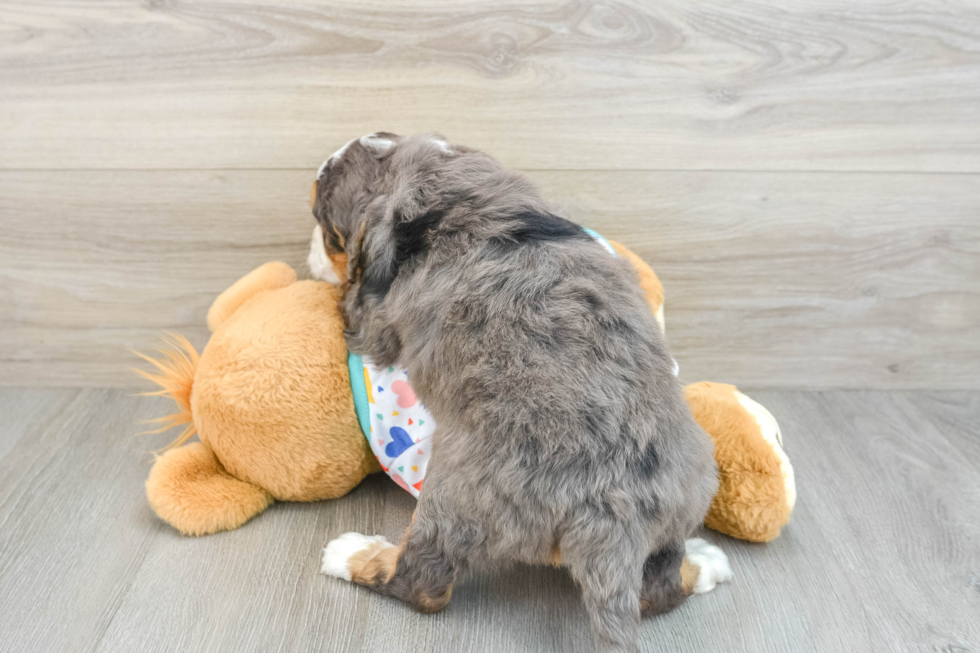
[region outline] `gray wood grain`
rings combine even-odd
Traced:
[[[407,133],[435,130],[495,153],[511,165],[539,169],[663,169],[980,171],[980,12],[975,2],[928,0],[898,7],[886,1],[790,0],[778,4],[680,0],[596,2],[436,2],[412,0],[378,3],[336,0],[106,3],[95,0],[6,0],[0,7],[0,117],[3,168],[62,169],[313,168],[323,160],[323,151],[358,135],[382,129]]]
[[[579,221],[625,243],[652,265],[666,285],[668,340],[685,379],[725,381],[753,387],[979,388],[980,374],[980,176],[820,173],[585,172],[532,172],[546,196]],[[155,348],[163,331],[180,331],[201,347],[206,341],[205,315],[212,300],[238,278],[265,261],[280,259],[303,269],[312,219],[307,202],[311,171],[120,172],[73,172],[71,185],[58,184],[63,172],[0,172],[0,375],[0,384],[131,386],[137,379],[127,369],[138,362],[128,350]],[[57,204],[34,201],[59,185]]]
[[[568,208],[571,216],[625,242],[653,265],[667,284],[669,338],[686,380],[723,380],[753,387],[980,388],[980,133],[980,9],[972,2],[929,0],[896,9],[893,3],[795,0],[771,5],[721,2],[499,2],[487,8],[462,0],[371,3],[334,0],[114,3],[86,0],[5,0],[0,12],[0,385],[123,387],[132,384],[130,348],[151,349],[163,330],[180,330],[199,346],[205,342],[204,313],[215,295],[256,265],[274,258],[301,265],[311,222],[306,202],[312,169],[349,137],[383,128],[408,133],[434,130],[496,154],[506,165],[530,170],[549,197]]]
[[[410,519],[414,500],[383,476],[372,477],[343,499],[313,504],[277,504],[237,531],[204,538],[183,538],[156,519],[145,503],[142,486],[148,467],[145,452],[167,438],[134,437],[139,420],[158,414],[166,405],[119,391],[4,388],[0,398],[0,651],[294,651],[589,651],[592,645],[574,584],[560,569],[530,568],[478,570],[458,586],[447,611],[423,617],[397,603],[317,573],[320,548],[333,536],[351,530],[397,537]],[[644,649],[686,652],[969,651],[980,649],[980,532],[980,465],[976,424],[980,421],[980,395],[974,392],[765,391],[753,394],[780,420],[798,478],[799,498],[793,521],[773,544],[752,545],[707,532],[731,557],[736,580],[642,626]]]

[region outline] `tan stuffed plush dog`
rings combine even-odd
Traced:
[[[185,430],[156,460],[146,484],[150,506],[164,520],[186,535],[202,535],[236,528],[275,501],[311,501],[341,497],[368,474],[381,469],[361,429],[355,412],[342,319],[338,306],[341,290],[323,282],[297,281],[293,269],[275,261],[252,271],[219,296],[207,314],[212,336],[200,357],[188,341],[176,335],[160,360],[144,356],[160,373],[139,372],[161,388],[152,394],[173,397],[180,411],[159,420],[160,431],[186,424]],[[687,386],[684,392],[696,419],[713,438],[721,483],[705,521],[707,526],[737,538],[760,542],[774,539],[788,520],[796,497],[792,468],[783,450],[778,424],[769,412],[728,384],[698,383]],[[651,307],[663,327],[663,289],[655,274],[641,259],[619,244],[611,243],[619,255],[627,258],[636,270]],[[185,444],[195,433],[201,441]]]

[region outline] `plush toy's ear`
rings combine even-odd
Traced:
[[[660,280],[654,272],[642,259],[620,243],[613,241],[608,241],[618,255],[628,261],[639,276],[640,285],[655,316],[662,331],[665,331],[664,310],[664,291]]]
[[[209,309],[207,320],[209,329],[213,331],[247,301],[261,292],[286,287],[296,282],[296,272],[288,265],[281,262],[270,262],[261,266],[240,279],[218,297]]]

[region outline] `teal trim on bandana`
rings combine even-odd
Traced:
[[[349,373],[355,409],[360,426],[365,437],[370,438],[370,427],[369,406],[367,390],[365,382],[363,362],[360,356],[349,352],[348,359]]]
[[[593,238],[597,241],[610,253],[614,256],[618,256],[614,249],[608,241],[595,231],[591,229],[583,227],[582,229]]]

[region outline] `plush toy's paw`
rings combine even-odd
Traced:
[[[234,477],[225,470],[210,449],[203,442],[194,442],[187,445],[168,450],[157,458],[146,482],[146,491],[151,508],[164,520],[186,535],[205,535],[237,528],[272,504],[273,497],[263,489]]]
[[[685,387],[685,396],[696,420],[713,440],[719,475],[719,487],[705,518],[705,526],[734,537],[757,542],[767,542],[778,537],[781,529],[789,520],[797,496],[792,466],[781,445],[782,437],[777,421],[768,410],[730,385],[706,382],[700,382]]]
[[[323,573],[350,581],[355,567],[363,566],[364,561],[373,557],[377,552],[387,548],[396,548],[383,536],[367,536],[354,532],[348,532],[331,541],[323,551],[321,571]]]
[[[694,587],[694,593],[705,593],[711,591],[718,583],[730,580],[733,574],[726,555],[719,547],[715,546],[700,538],[692,538],[685,542],[686,556],[689,562],[699,567],[699,575]]]
[[[789,460],[783,449],[783,437],[777,421],[770,411],[756,401],[736,390],[735,395],[738,401],[754,418],[759,426],[761,434],[767,443],[771,445],[775,454],[779,460],[781,473],[786,491],[786,502],[791,510],[795,505],[796,495],[794,472]]]

